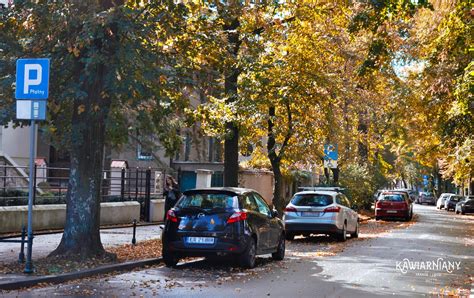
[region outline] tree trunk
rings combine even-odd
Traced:
[[[273,120],[275,116],[275,106],[269,107],[268,132],[268,138],[267,143],[268,157],[270,161],[275,180],[275,184],[273,192],[273,203],[279,214],[283,214],[283,208],[285,207],[285,203],[282,196],[282,175],[280,167],[281,165],[281,161],[280,157],[276,152],[276,139],[273,130],[274,125]]]
[[[233,187],[238,187],[238,177],[239,165],[238,161],[239,149],[239,130],[235,122],[228,122],[226,125],[226,136],[224,144],[224,186]],[[235,61],[237,58],[240,46],[240,37],[237,29],[239,28],[240,24],[238,18],[235,18],[223,27],[228,32],[227,34],[229,46],[229,54],[233,56]],[[238,78],[240,71],[234,64],[226,75],[225,80],[225,91],[227,98],[227,102],[230,103],[234,102],[237,98],[238,92]]]
[[[100,238],[100,215],[101,187],[103,179],[102,172],[103,168],[106,125],[112,100],[102,92],[104,87],[104,78],[107,70],[105,64],[99,64],[93,69],[88,70],[88,77],[82,80],[82,88],[88,95],[82,100],[76,99],[74,103],[71,124],[71,135],[70,170],[67,195],[66,220],[64,231],[60,244],[50,255],[55,256],[60,255],[75,259],[84,259],[105,256],[113,256],[105,251]],[[98,37],[94,41],[95,47],[113,55],[119,45],[116,39],[117,34],[112,34],[109,40],[104,43],[104,37]],[[124,0],[99,0],[97,8],[101,12],[124,4]],[[84,71],[86,66],[78,61],[79,68]],[[117,29],[113,24],[109,31],[116,33]]]
[[[286,204],[285,199],[283,193],[283,176],[281,172],[280,165],[280,159],[278,158],[273,158],[269,156],[272,167],[273,175],[274,173],[275,184],[273,194],[273,203],[275,208],[276,208],[280,215],[283,214],[283,209],[285,208]]]
[[[76,101],[74,105],[74,112],[72,118],[72,130],[71,163],[67,196],[66,221],[63,235],[60,244],[50,255],[64,255],[69,257],[82,259],[106,255],[100,239],[100,210],[102,175],[105,132],[105,125],[110,106],[110,100],[99,97],[102,84],[103,70],[99,69],[95,75],[97,79],[90,85],[84,87],[89,96],[83,101]],[[97,112],[93,107],[99,107]]]

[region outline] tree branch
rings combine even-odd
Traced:
[[[289,141],[293,134],[292,114],[292,113],[289,101],[285,96],[285,104],[287,112],[287,134],[286,132],[285,138],[282,144],[278,157],[280,159],[282,158],[286,150]]]
[[[265,30],[266,25],[261,27],[257,28],[252,31],[253,34],[258,35],[262,34]],[[283,24],[291,22],[296,19],[296,16],[294,16],[281,20],[281,22],[279,23]],[[277,20],[274,20],[267,25],[272,26],[273,26],[277,24]]]

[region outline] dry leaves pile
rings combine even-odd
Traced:
[[[34,275],[53,275],[90,269],[109,264],[120,263],[127,261],[154,258],[161,256],[161,241],[157,239],[149,240],[140,242],[135,246],[128,244],[107,248],[106,250],[117,255],[117,259],[108,257],[102,258],[93,258],[85,260],[73,260],[65,259],[62,257],[47,257],[33,260],[35,270]],[[8,264],[0,264],[0,274],[22,274],[24,269],[24,265],[17,262],[13,262]]]
[[[32,275],[55,275],[68,272],[74,272],[94,268],[102,265],[109,264],[115,262],[109,258],[94,258],[81,261],[65,259],[61,257],[47,257],[34,260],[33,261],[35,271]],[[25,267],[24,263],[13,262],[13,263],[2,265],[0,265],[0,274],[22,274]]]
[[[107,251],[116,254],[119,262],[123,262],[127,261],[138,260],[161,257],[162,244],[160,239],[152,239],[137,243],[137,245],[127,244],[125,245],[108,248]]]
[[[340,242],[328,236],[320,235],[309,237],[296,237],[287,247],[288,254],[295,257],[308,258],[331,256],[333,256],[343,251],[351,242],[364,240],[381,236],[382,234],[387,233],[394,229],[407,228],[417,222],[416,214],[410,222],[388,221],[377,221],[373,219],[370,219],[369,215],[359,215],[362,219],[360,226],[359,238],[351,239],[347,242]]]

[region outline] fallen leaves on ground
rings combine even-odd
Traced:
[[[407,222],[395,221],[386,221],[382,220],[376,221],[375,219],[371,219],[364,222],[361,222],[359,235],[359,239],[365,239],[378,237],[383,234],[395,229],[407,228],[412,225],[416,223],[418,218],[416,214],[414,214],[413,219]]]
[[[94,258],[83,260],[72,260],[57,256],[55,257],[47,257],[33,260],[33,263],[35,271],[32,275],[55,275],[64,273],[80,271],[99,267],[105,265],[124,262],[128,261],[146,259],[161,257],[161,240],[157,239],[152,239],[150,240],[142,241],[134,245],[128,244],[106,248],[107,251],[116,254],[118,258],[114,259],[109,257],[99,258]],[[8,264],[0,264],[0,274],[22,274],[25,266],[24,263],[13,262]]]
[[[77,261],[79,260],[69,260],[62,257],[47,257],[34,260],[33,259],[34,271],[33,275],[55,275],[70,272],[74,272],[89,269],[108,264],[114,263],[114,261],[109,258],[93,258],[85,260]],[[0,274],[23,274],[24,269],[26,264],[23,263],[14,262],[6,265],[0,266]],[[29,274],[24,276],[30,276]]]
[[[136,245],[129,244],[108,248],[107,251],[116,254],[119,262],[123,262],[128,261],[155,258],[161,257],[162,244],[160,239],[153,239],[140,242]]]

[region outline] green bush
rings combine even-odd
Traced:
[[[387,180],[376,166],[370,167],[366,164],[350,163],[340,170],[340,185],[346,189],[345,193],[349,198],[353,204],[363,208],[369,209],[373,201],[373,195],[377,189],[381,188],[386,184]]]

